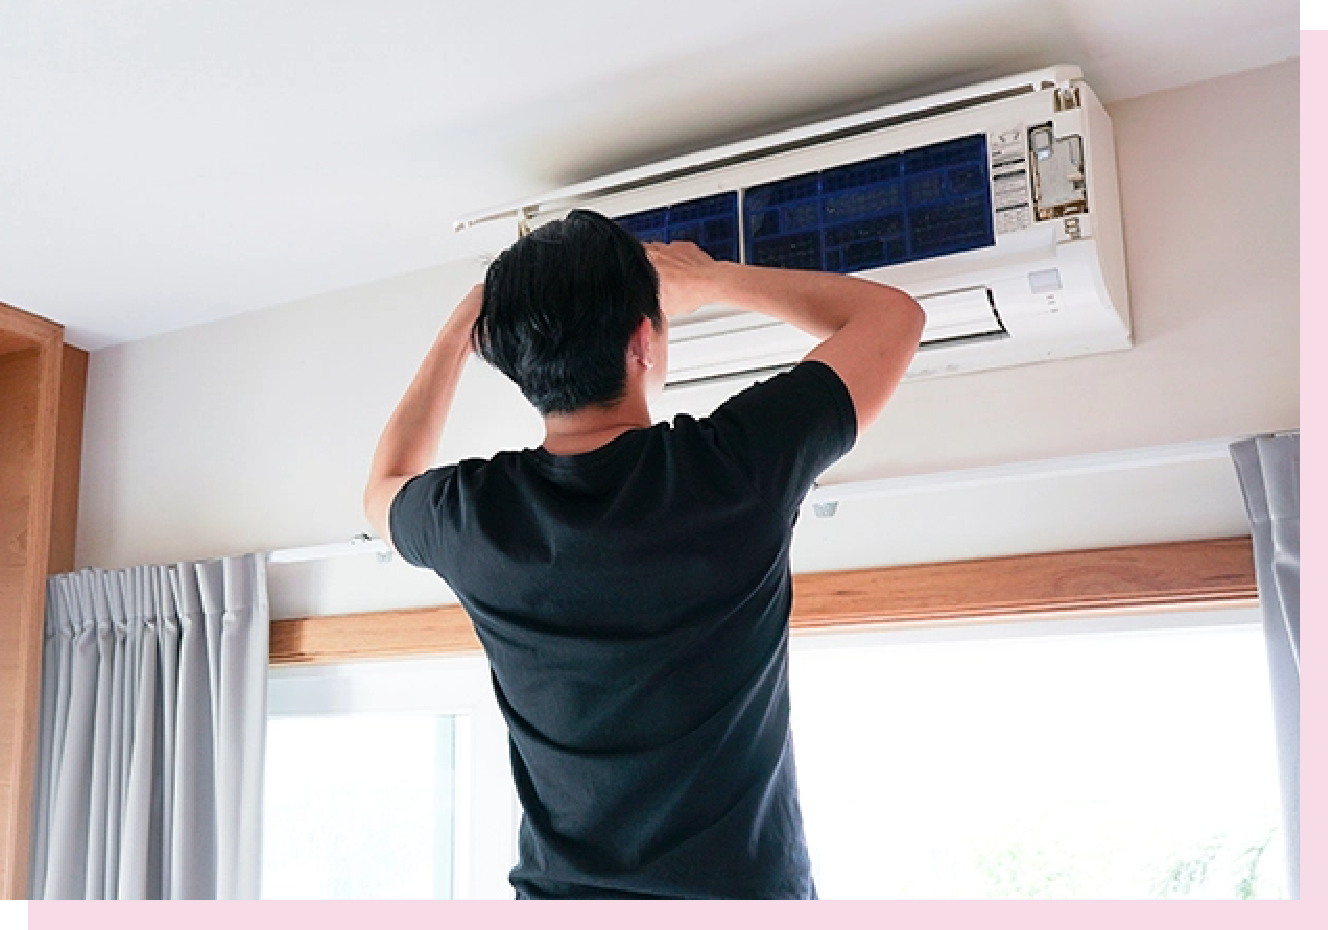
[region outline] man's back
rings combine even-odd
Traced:
[[[799,503],[815,477],[852,445],[856,432],[853,406],[845,387],[828,366],[812,362],[738,395],[708,418],[630,431],[590,453],[558,456],[537,449],[436,469],[405,485],[392,507],[391,537],[405,558],[443,574],[468,609],[493,667],[496,691],[511,734],[514,773],[524,809],[520,862],[511,877],[521,896],[814,897],[803,834],[788,726],[787,624],[790,601],[788,546]]]
[[[615,896],[808,897],[814,893],[803,839],[788,729],[787,626],[790,598],[788,550],[797,507],[814,480],[878,415],[904,373],[925,325],[922,309],[903,292],[847,276],[713,261],[691,242],[643,245],[606,216],[577,209],[531,231],[498,256],[445,322],[384,429],[365,487],[365,515],[404,557],[442,573],[470,612],[493,666],[497,696],[509,723],[513,770],[525,812],[514,884],[522,896]],[[649,405],[666,384],[669,319],[715,304],[751,309],[799,327],[821,341],[801,365],[728,401],[709,419],[656,426]],[[463,366],[472,349],[513,380],[545,420],[542,449],[431,470]]]

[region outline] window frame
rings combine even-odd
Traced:
[[[1020,620],[1140,611],[1155,612],[1257,605],[1258,597],[1251,536],[1018,555],[950,562],[794,575],[790,627],[795,636],[817,631]],[[434,607],[272,621],[269,658],[273,668],[372,659],[477,654],[481,647],[466,612],[457,604]]]

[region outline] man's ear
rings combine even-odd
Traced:
[[[643,318],[629,340],[627,351],[628,361],[635,360],[640,363],[645,370],[651,370],[658,362],[653,336],[653,322],[648,318]]]

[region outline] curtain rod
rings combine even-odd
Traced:
[[[1223,459],[1230,460],[1230,446],[1245,437],[1228,437],[1124,450],[1119,450],[915,475],[815,485],[803,502],[820,518],[833,517],[840,501],[994,485],[1040,478],[1075,476]],[[375,553],[383,563],[392,559],[392,549],[381,539],[362,533],[345,542],[274,550],[267,554],[268,563],[283,564],[317,561],[349,555]]]
[[[372,553],[378,554],[383,562],[389,560],[393,552],[384,540],[361,532],[345,542],[273,550],[267,553],[267,562],[274,564],[283,564],[325,560],[346,555]]]

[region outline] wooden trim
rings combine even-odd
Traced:
[[[63,327],[0,303],[0,330],[8,334],[10,344],[30,341],[35,357],[33,391],[12,405],[13,427],[29,444],[19,452],[21,466],[3,475],[3,497],[7,502],[4,523],[4,580],[1,586],[0,638],[4,641],[4,654],[0,656],[0,787],[0,898],[26,898],[33,785],[35,776],[42,635],[46,580],[50,551],[63,357]],[[12,362],[25,352],[3,356]]]
[[[906,623],[955,622],[1030,615],[1057,616],[1150,609],[1247,605],[1258,602],[1250,537],[1237,538],[1037,554],[923,565],[795,575],[791,626],[794,633]],[[473,653],[481,648],[463,608],[450,605],[432,608],[274,621],[271,628],[271,661],[274,666],[336,662],[354,659]]]
[[[57,574],[72,571],[75,566],[75,541],[80,482],[82,438],[89,354],[66,343],[63,347],[55,456],[49,565],[46,573]]]
[[[39,316],[4,303],[0,303],[0,330],[9,336],[24,340],[29,343],[29,347],[48,345],[53,339],[57,344],[63,340],[63,326]]]
[[[12,354],[37,348],[37,343],[31,339],[2,328],[0,328],[0,358]],[[0,314],[5,313],[5,306],[0,304]],[[0,316],[0,326],[3,327],[3,318]]]
[[[324,617],[275,620],[270,625],[270,661],[273,666],[328,663],[359,659],[386,658],[479,652],[481,647],[468,616],[458,604],[437,607]]]
[[[795,631],[883,623],[973,620],[1015,616],[1076,614],[1258,602],[1250,537],[1046,553],[924,565],[794,576],[794,605],[790,623]]]

